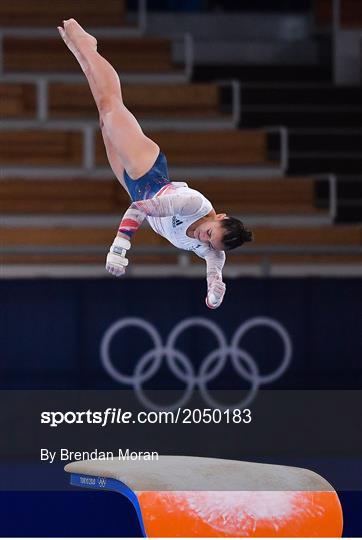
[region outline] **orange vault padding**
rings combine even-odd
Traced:
[[[71,484],[78,486],[117,491],[126,496],[132,503],[137,513],[143,535],[154,537],[338,537],[342,536],[343,520],[341,506],[335,490],[325,479],[310,470],[293,467],[189,456],[159,456],[157,460],[150,461],[142,458],[136,461],[102,460],[85,460],[68,464],[64,469],[71,474]]]

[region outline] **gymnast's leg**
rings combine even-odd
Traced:
[[[159,146],[144,134],[137,120],[125,106],[123,102],[120,81],[116,72],[109,62],[102,57],[97,51],[97,40],[89,34],[73,19],[64,22],[64,27],[57,27],[65,43],[77,59],[86,77],[99,112],[103,136],[105,143],[108,157],[116,175],[124,186],[123,177],[116,173],[115,168],[119,171],[125,169],[131,178],[135,179],[146,173],[155,162],[159,152]]]

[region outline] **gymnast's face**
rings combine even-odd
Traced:
[[[194,238],[216,250],[222,250],[224,249],[222,240],[224,235],[225,231],[221,223],[221,221],[227,217],[226,214],[216,214],[216,216],[201,223],[194,231]]]

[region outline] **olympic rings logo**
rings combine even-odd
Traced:
[[[102,338],[100,350],[102,364],[109,375],[116,381],[122,384],[132,386],[140,402],[149,409],[158,410],[173,410],[185,405],[190,398],[194,389],[198,388],[205,402],[212,407],[220,409],[230,407],[241,408],[251,403],[261,385],[271,383],[280,377],[289,366],[292,354],[292,344],[290,336],[282,324],[274,319],[267,317],[255,317],[248,320],[238,327],[228,346],[224,333],[217,324],[210,320],[202,317],[193,317],[185,319],[179,322],[170,333],[164,346],[160,334],[154,326],[143,319],[136,317],[129,317],[114,322],[107,330]],[[122,373],[114,366],[110,354],[111,343],[116,334],[130,326],[137,327],[145,331],[150,337],[153,342],[153,348],[143,355],[136,364],[133,375],[129,375]],[[257,327],[269,327],[278,334],[282,341],[284,349],[283,356],[279,365],[273,372],[266,374],[261,374],[256,362],[249,352],[244,349],[240,348],[240,342],[248,331]],[[161,366],[163,357],[166,359],[167,365],[171,372],[185,384],[185,391],[179,400],[168,406],[160,406],[149,400],[144,391],[142,385],[154,376]],[[208,383],[219,375],[225,367],[229,356],[236,374],[250,383],[249,393],[239,403],[228,405],[218,403],[211,395],[207,387]],[[176,341],[182,332],[196,326],[205,328],[211,332],[218,342],[218,348],[209,353],[203,360],[197,372],[189,358],[181,351],[176,348]]]
[[[104,488],[106,486],[106,482],[107,482],[106,478],[102,477],[98,477],[98,483],[99,487]]]

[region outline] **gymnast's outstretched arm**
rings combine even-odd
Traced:
[[[107,259],[106,267],[109,272],[117,276],[123,275],[128,264],[128,260],[125,256],[127,250],[131,248],[130,240],[147,216],[158,217],[165,217],[177,214],[182,216],[191,215],[197,213],[202,204],[202,197],[196,193],[191,195],[185,194],[163,195],[146,200],[133,202],[124,215],[119,227],[118,233],[110,249]],[[225,255],[224,251],[218,251],[206,246],[204,246],[195,250],[195,253],[206,261],[207,287],[207,292],[206,303],[209,308],[214,309],[220,306],[223,300],[225,292],[225,285],[222,280],[222,270],[225,263]]]
[[[175,215],[191,215],[196,213],[201,208],[202,202],[202,198],[200,194],[183,194],[163,195],[149,199],[133,202],[125,213],[121,221],[116,238],[114,240],[107,257],[106,267],[109,272],[117,276],[123,275],[128,264],[128,260],[125,256],[131,245],[130,241],[132,237],[140,227],[147,216],[158,217],[165,217]]]
[[[211,309],[217,309],[221,304],[225,295],[226,287],[225,283],[223,281],[222,272],[226,259],[225,252],[216,250],[207,246],[203,246],[196,249],[195,253],[206,261],[206,266],[207,288],[206,305]]]

